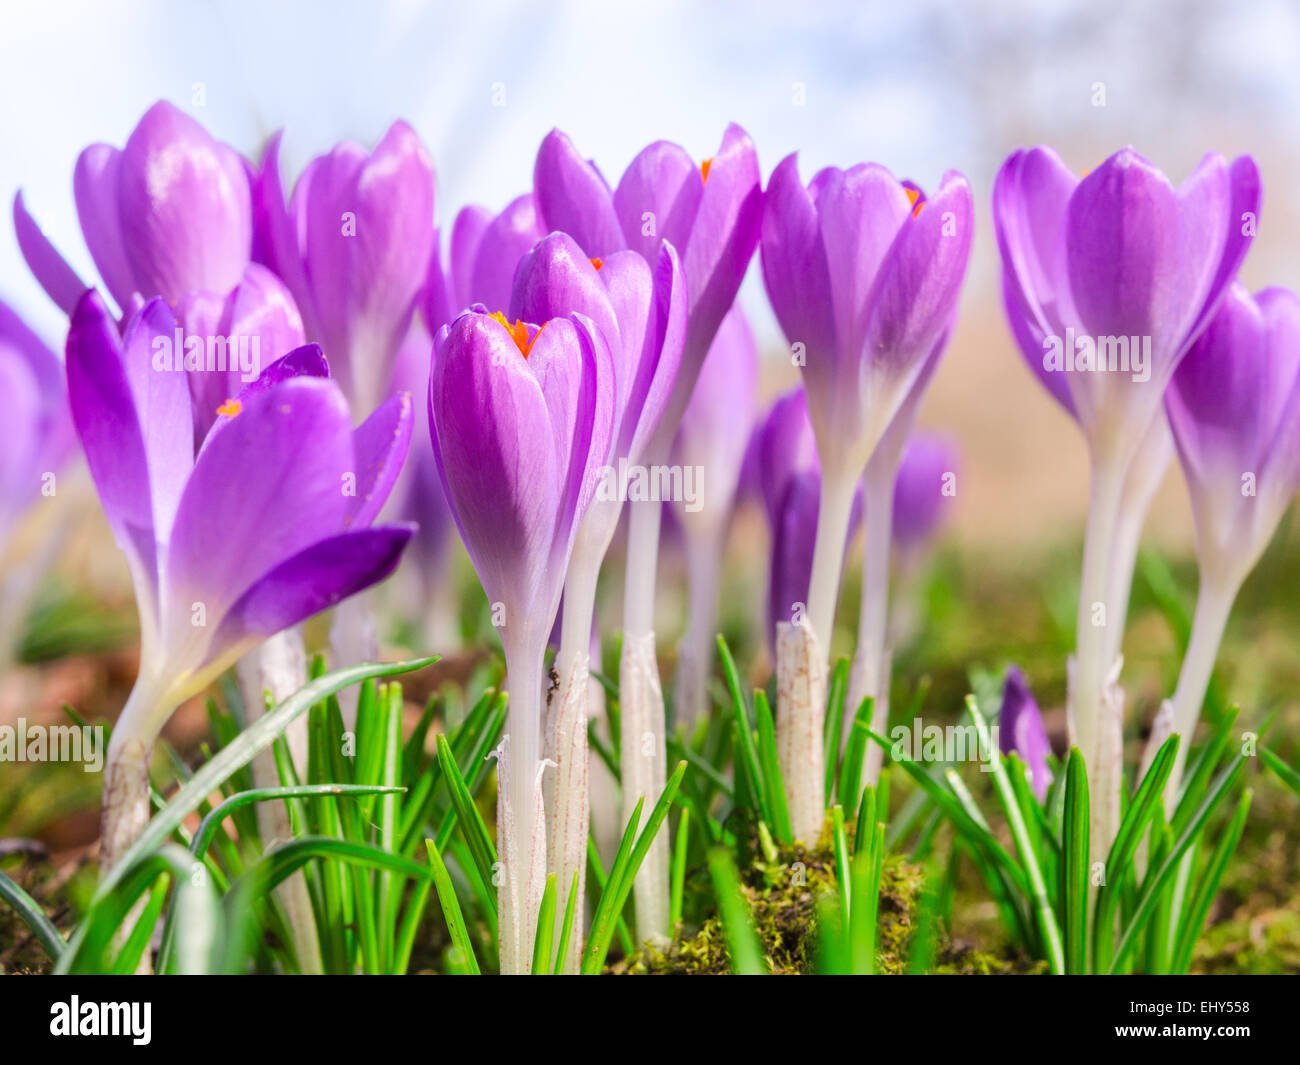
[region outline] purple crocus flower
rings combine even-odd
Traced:
[[[258,239],[265,261],[289,287],[303,316],[308,340],[322,344],[348,396],[363,409],[369,409],[390,394],[393,367],[435,251],[433,166],[415,131],[406,122],[396,121],[372,152],[345,141],[307,165],[286,202],[279,172],[280,133],[269,141],[256,186]]]
[[[1177,190],[1162,172],[1131,149],[1120,150],[1083,178],[1076,177],[1050,147],[1016,151],[1002,166],[994,187],[994,222],[1003,262],[1004,299],[1014,335],[1026,359],[1051,393],[1078,419],[1094,451],[1124,450],[1147,427],[1179,359],[1213,312],[1249,248],[1257,224],[1261,187],[1254,159],[1244,155],[1231,163],[1211,152]],[[1089,347],[1104,360],[1127,355],[1122,371],[1097,372],[1075,362]]]
[[[168,102],[159,101],[145,113],[121,151],[106,144],[93,144],[80,154],[73,178],[78,215],[85,241],[105,286],[124,313],[133,310],[139,299],[159,296],[174,304],[190,292],[201,291],[224,295],[240,282],[252,250],[252,217],[248,164],[237,152],[213,139],[200,124]],[[13,208],[20,247],[34,275],[61,309],[71,314],[86,288],[30,218],[19,194]]]
[[[1225,627],[1239,589],[1265,549],[1300,484],[1300,298],[1285,288],[1268,288],[1253,296],[1237,282],[1177,369],[1164,398],[1170,425],[1190,496],[1196,532],[1200,580],[1191,636],[1171,704],[1158,718],[1149,749],[1149,758],[1172,731],[1182,737],[1174,772],[1165,794],[1172,805]]]
[[[959,454],[955,442],[942,433],[918,432],[911,437],[904,450],[894,487],[892,522],[892,532],[895,548],[901,555],[914,557],[932,540],[949,505],[951,496],[945,490],[949,477],[957,474],[959,463]]]
[[[75,447],[63,371],[58,358],[9,306],[0,301],[0,392],[6,399],[6,443],[0,455],[0,559],[3,555],[16,525],[36,498],[53,493],[57,486],[53,479]],[[0,656],[8,650],[0,646]]]
[[[758,391],[758,350],[749,324],[738,306],[731,309],[718,330],[680,424],[670,457],[673,466],[694,477],[694,494],[689,498],[673,500],[672,512],[683,530],[689,590],[689,621],[678,650],[675,691],[677,720],[690,726],[709,711],[708,682],[712,667],[723,555],[743,462],[757,413]]]
[[[546,229],[566,231],[590,257],[603,260],[617,250],[631,248],[653,263],[666,242],[679,254],[687,290],[689,314],[680,369],[655,433],[644,451],[648,466],[663,464],[711,343],[736,294],[757,241],[762,209],[761,177],[752,141],[737,125],[727,128],[719,152],[699,165],[682,148],[664,141],[647,146],[631,163],[613,190],[593,163],[585,161],[565,135],[554,130],[541,143],[534,169],[534,190],[538,211]],[[633,503],[629,519],[629,553],[635,561],[627,567],[620,680],[621,710],[633,723],[644,721],[651,741],[647,746],[661,753],[664,747],[664,711],[654,640],[654,603],[662,506],[654,499]],[[668,936],[668,838],[658,836],[635,881],[635,902],[641,938]],[[663,786],[663,754],[637,757],[635,744],[624,749],[623,775],[625,814],[643,793],[649,806]],[[644,789],[637,785],[646,762],[650,763]]]
[[[664,417],[660,455],[668,449],[713,338],[731,306],[758,240],[762,209],[761,177],[753,144],[743,129],[733,124],[727,128],[717,154],[698,165],[682,147],[664,140],[652,143],[635,157],[613,190],[592,162],[585,161],[566,135],[555,129],[541,142],[534,169],[534,189],[538,211],[546,229],[568,232],[589,256],[602,259],[620,249],[631,248],[653,263],[663,242],[671,243],[680,258],[688,290],[689,317],[682,365],[672,399]]]
[[[537,914],[547,873],[546,830],[542,783],[542,722],[543,660],[578,527],[595,492],[599,469],[607,463],[613,434],[614,394],[609,347],[604,334],[583,314],[535,323],[506,324],[505,316],[466,312],[438,333],[431,370],[428,401],[434,454],[449,505],[500,628],[505,653],[510,700],[507,730],[499,757],[498,848],[507,872],[500,886],[500,936],[502,972],[525,972],[530,969]]]
[[[315,348],[302,348],[274,364],[233,398],[196,450],[190,390],[184,374],[154,372],[150,361],[156,338],[173,336],[177,323],[162,300],[149,301],[129,322],[123,336],[98,294],[88,291],[73,313],[67,348],[67,375],[72,416],[106,515],[132,573],[141,627],[141,673],[113,732],[106,767],[101,864],[109,868],[147,820],[148,757],[155,737],[173,710],[263,640],[389,575],[412,532],[409,526],[372,527],[409,446],[412,407],[407,396],[394,396],[353,433],[346,403]]]
[[[1249,155],[1230,162],[1212,152],[1179,188],[1131,148],[1117,152],[1083,178],[1077,178],[1050,148],[1014,152],[999,171],[993,198],[995,225],[1003,262],[1004,296],[1014,336],[1040,377],[1078,421],[1089,446],[1092,480],[1077,621],[1077,644],[1069,702],[1070,741],[1080,747],[1092,779],[1092,858],[1103,861],[1118,828],[1123,701],[1115,658],[1127,595],[1129,562],[1136,540],[1133,511],[1149,497],[1150,471],[1139,468],[1157,419],[1165,388],[1190,345],[1209,320],[1234,277],[1256,231],[1261,192],[1258,170]]]
[[[964,177],[948,172],[932,198],[875,164],[821,170],[805,188],[793,154],[777,166],[768,184],[762,241],[763,274],[769,297],[802,372],[821,465],[822,483],[806,618],[790,638],[790,654],[778,656],[778,670],[794,671],[778,681],[778,720],[805,738],[798,748],[807,765],[788,765],[784,774],[788,790],[803,792],[790,803],[800,813],[795,835],[811,843],[821,830],[820,742],[826,666],[843,563],[843,548],[857,484],[892,424],[899,422],[897,448],[906,437],[919,394],[946,344],[969,255],[973,228],[973,203]],[[889,462],[880,462],[867,503],[868,559],[888,558],[888,508],[895,470]],[[864,642],[871,672],[862,676],[867,691],[874,692],[884,628],[876,627]],[[867,590],[874,617],[879,615],[887,585],[879,581]],[[782,706],[781,692],[796,703]]]
[[[1022,671],[1012,664],[1006,671],[999,723],[999,746],[1002,754],[1008,755],[1015,752],[1024,762],[1031,787],[1040,802],[1045,800],[1052,778],[1048,762],[1051,749],[1038,705],[1024,678]]]
[[[576,242],[564,233],[552,233],[518,263],[510,309],[511,318],[538,321],[576,312],[585,315],[607,342],[612,357],[613,441],[595,496],[578,529],[565,582],[565,633],[556,661],[560,689],[552,699],[547,741],[556,768],[556,801],[551,809],[552,841],[551,867],[559,882],[571,882],[574,870],[584,877],[587,820],[585,784],[588,652],[582,636],[593,623],[597,577],[618,523],[625,495],[636,501],[638,475],[648,473],[641,461],[671,396],[681,361],[686,325],[686,286],[672,245],[657,249],[652,266],[635,251],[616,251],[603,259],[589,260]],[[649,792],[663,756],[657,745],[651,758],[638,754],[625,772],[624,788]],[[651,729],[638,724],[639,704],[634,703],[625,719],[638,734]],[[569,960],[576,969],[576,951]]]

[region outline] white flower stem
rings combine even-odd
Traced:
[[[274,705],[282,702],[306,683],[306,654],[300,629],[292,627],[267,639],[261,646],[240,659],[236,668],[245,707],[246,724],[251,725],[265,714],[265,693],[269,692]],[[318,933],[311,901],[304,875],[300,869],[276,887],[276,896],[283,909],[300,970],[305,975],[323,974]],[[287,807],[282,801],[256,803],[257,819],[264,852],[292,839],[292,831]],[[251,764],[254,783],[259,789],[282,785],[272,750],[267,749],[257,755]],[[305,715],[291,723],[285,734],[291,759],[300,772],[305,765],[307,740]]]
[[[717,625],[722,555],[725,542],[726,522],[713,520],[701,523],[688,519],[684,521],[689,599],[689,620],[687,629],[679,645],[674,687],[675,721],[689,729],[710,711],[708,684],[712,669]]]
[[[503,974],[527,974],[531,969],[538,913],[544,891],[546,864],[546,827],[540,776],[543,767],[541,730],[542,649],[525,640],[513,641],[507,636],[505,644],[509,701],[506,729],[498,755],[498,860],[505,868],[499,871],[499,935],[500,969]]]
[[[895,465],[874,460],[868,466],[864,482],[865,527],[858,641],[852,665],[842,724],[844,738],[848,736],[857,710],[863,699],[870,696],[874,701],[870,728],[883,736],[888,719],[890,677],[887,651],[891,537]],[[879,777],[883,761],[883,751],[877,743],[867,743],[864,761],[863,783],[874,786]]]
[[[1189,642],[1172,699],[1172,730],[1181,736],[1175,763],[1165,789],[1166,814],[1172,814],[1191,745],[1192,736],[1199,718],[1229,615],[1241,582],[1231,578],[1207,578],[1203,571]]]
[[[630,502],[623,643],[620,663],[621,767],[624,819],[628,822],[639,798],[644,800],[640,821],[643,826],[665,785],[666,765],[664,705],[655,651],[654,607],[658,546],[662,503],[650,501]],[[667,826],[662,826],[646,855],[634,883],[637,934],[642,941],[660,941],[669,937],[669,847]]]
[[[551,693],[547,710],[546,755],[556,766],[545,778],[544,797],[548,820],[547,845],[548,872],[556,875],[557,897],[555,943],[559,937],[569,893],[577,874],[575,928],[569,942],[563,972],[577,974],[581,946],[587,841],[590,822],[589,787],[588,703],[590,686],[589,651],[599,560],[573,558],[566,580],[560,647],[555,664],[559,684]]]
[[[1117,830],[1122,748],[1122,702],[1107,698],[1107,679],[1112,665],[1105,657],[1110,641],[1108,627],[1117,623],[1109,597],[1113,586],[1113,554],[1123,494],[1124,463],[1094,460],[1076,627],[1076,656],[1071,707],[1072,739],[1083,753],[1091,785],[1091,861],[1104,861]]]
[[[843,563],[844,547],[851,519],[855,478],[826,469],[823,473],[806,614],[803,619],[777,625],[777,700],[776,739],[794,838],[813,846],[820,836],[824,815],[824,754],[822,733],[825,709],[827,662]]]

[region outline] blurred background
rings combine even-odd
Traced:
[[[764,174],[797,149],[805,179],[823,165],[876,160],[930,188],[948,167],[963,170],[977,192],[979,227],[958,330],[923,411],[921,423],[953,432],[966,452],[951,535],[965,547],[997,549],[1075,533],[1085,505],[1085,459],[1079,435],[1023,368],[1002,318],[989,196],[996,167],[1015,146],[1049,142],[1079,171],[1130,143],[1179,182],[1208,150],[1257,155],[1267,189],[1261,231],[1242,274],[1249,286],[1300,284],[1296,199],[1290,195],[1300,151],[1294,108],[1300,93],[1300,6],[1283,0],[1159,2],[937,2],[700,3],[684,0],[611,4],[588,0],[459,4],[397,0],[370,3],[130,0],[6,5],[0,55],[0,192],[24,188],[29,207],[86,277],[94,275],[77,227],[70,180],[77,153],[94,140],[121,145],[148,104],[165,97],[198,117],[215,135],[255,158],[269,133],[284,126],[289,174],[342,137],[372,145],[396,115],[412,121],[433,154],[439,181],[438,219],[445,227],[467,201],[499,209],[529,183],[536,145],[551,126],[560,126],[614,180],[637,151],[653,138],[676,139],[700,159],[713,153],[727,121],[740,122],[756,141]],[[62,318],[29,278],[8,224],[0,241],[0,291],[57,347]],[[755,263],[741,298],[770,356],[766,392],[793,382]],[[1153,512],[1150,535],[1168,546],[1188,547],[1191,528],[1175,470]]]

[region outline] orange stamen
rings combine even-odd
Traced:
[[[920,194],[918,190],[911,188],[905,187],[905,191],[913,208],[912,214],[914,218],[917,217],[925,205],[925,201],[920,201]]]
[[[711,168],[712,162],[712,158],[709,158],[702,161],[700,168],[703,183],[707,184],[707,182]]]
[[[589,261],[594,268],[598,271],[601,269],[604,264],[603,259],[599,258],[591,258]]]
[[[242,410],[242,404],[238,399],[232,398],[228,398],[217,410],[217,414],[222,416],[233,417],[239,414]]]
[[[523,356],[527,358],[533,345],[540,334],[541,330],[530,339],[527,324],[517,319],[512,325],[501,312],[494,312],[489,316],[503,326]]]

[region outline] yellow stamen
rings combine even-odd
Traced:
[[[712,162],[712,158],[709,158],[702,161],[700,168],[703,183],[707,184],[707,182],[711,168]]]
[[[533,345],[540,334],[541,330],[530,339],[527,325],[517,318],[513,325],[508,321],[502,312],[493,312],[489,317],[501,324],[506,330],[523,356],[527,358]]]
[[[242,404],[238,399],[232,398],[228,398],[217,410],[217,414],[222,416],[233,417],[239,414],[242,410]]]

